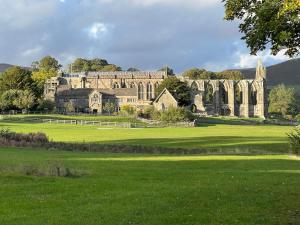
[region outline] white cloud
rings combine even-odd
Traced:
[[[88,33],[88,36],[93,39],[99,39],[102,35],[106,34],[108,30],[106,25],[102,23],[98,22],[96,23],[95,23],[87,29]]]
[[[238,58],[236,63],[234,65],[235,67],[242,68],[250,68],[255,67],[256,64],[259,58],[261,58],[264,63],[271,61],[274,62],[279,62],[289,60],[289,57],[284,55],[284,51],[280,51],[276,56],[272,55],[270,50],[268,50],[258,54],[257,56],[251,55],[247,53],[243,53],[239,51],[235,53],[235,57]]]
[[[32,57],[36,56],[42,52],[43,48],[40,46],[39,46],[29,49],[26,50],[21,53],[22,56],[25,57]]]

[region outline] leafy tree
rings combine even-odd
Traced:
[[[139,69],[135,68],[128,68],[128,70],[126,71],[130,72],[134,72],[141,71]]]
[[[34,106],[35,102],[35,97],[33,93],[31,91],[27,90],[21,90],[11,89],[4,92],[1,97],[0,104],[1,109],[4,110],[24,109],[28,110],[29,109]]]
[[[282,84],[275,87],[270,91],[269,98],[269,112],[272,113],[281,113],[281,115],[285,117],[286,115],[291,114],[296,114],[296,107],[297,109],[296,100],[296,96],[295,92],[293,88],[289,88]]]
[[[122,68],[117,66],[113,64],[109,64],[109,65],[104,66],[102,70],[100,71],[109,72],[122,71]]]
[[[40,99],[38,100],[38,104],[37,109],[39,110],[43,110],[41,111],[46,110],[53,111],[55,107],[55,103],[53,101],[45,99]]]
[[[50,56],[46,56],[39,61],[36,61],[32,63],[32,78],[37,88],[36,91],[37,96],[41,96],[43,94],[45,81],[50,78],[58,75],[58,71],[61,67],[61,66],[58,61],[54,58]]]
[[[13,110],[17,109],[14,103],[15,99],[18,99],[19,95],[19,91],[14,89],[9,89],[11,90],[7,90],[2,93],[0,101],[0,106],[1,110]]]
[[[63,66],[59,64],[58,60],[57,60],[54,58],[50,56],[47,56],[45,57],[40,60],[38,64],[38,68],[39,70],[43,70],[48,72],[49,71],[56,71],[56,72]]]
[[[37,89],[38,96],[41,96],[43,94],[45,81],[50,78],[53,77],[57,76],[57,72],[52,70],[49,71],[43,70],[32,71],[32,78],[36,85]]]
[[[23,91],[19,91],[18,96],[14,101],[14,105],[19,109],[23,109],[28,110],[34,106],[35,104],[35,98],[34,94],[30,91],[29,90],[25,90]]]
[[[121,107],[121,111],[126,113],[128,115],[134,115],[136,112],[136,108],[130,105],[124,105]]]
[[[66,107],[66,111],[69,113],[71,113],[75,112],[75,107],[73,102],[71,101],[67,103],[65,107]]]
[[[184,108],[179,108],[171,107],[167,110],[161,111],[160,114],[161,114],[160,119],[161,121],[169,123],[174,123],[179,122],[190,121],[194,118],[193,117],[192,113]]]
[[[232,20],[236,19],[240,21],[239,29],[245,35],[241,38],[246,41],[247,46],[250,47],[251,54],[256,54],[258,51],[263,50],[270,45],[272,54],[276,55],[280,50],[285,49],[285,54],[291,57],[298,55],[300,47],[300,2],[299,0],[267,0],[263,1],[251,0],[224,0],[226,12],[225,20]]]
[[[4,72],[0,78],[0,93],[2,93],[8,90],[14,89],[19,90],[31,90],[36,91],[36,87],[32,79],[31,75],[32,75],[30,71],[22,68],[20,67],[13,67],[9,68]]]
[[[98,71],[121,71],[121,68],[113,64],[108,64],[108,63],[105,59],[101,59],[97,58],[89,60],[90,59],[77,58],[73,63],[69,65],[69,71],[75,72],[79,72]]]
[[[217,79],[218,78],[216,74],[216,73],[209,71],[205,71],[201,74],[200,79]]]
[[[115,112],[115,108],[116,108],[115,102],[108,102],[104,104],[103,109],[105,112],[109,113],[110,116],[111,114],[111,113]]]
[[[178,102],[179,106],[187,106],[191,104],[191,92],[190,88],[187,84],[187,83],[180,81],[177,77],[173,76],[165,79],[164,80],[158,87],[156,90],[156,95],[159,95],[166,87]]]
[[[167,73],[167,75],[174,75],[174,73],[173,69],[172,69],[168,67],[164,67],[158,70],[159,71],[166,71]]]
[[[218,79],[233,80],[240,80],[245,79],[244,75],[239,71],[235,70],[227,70],[217,73],[217,75]]]
[[[183,75],[185,77],[193,80],[200,79],[201,79],[201,74],[205,72],[205,70],[203,69],[194,68],[190,69],[184,72]]]

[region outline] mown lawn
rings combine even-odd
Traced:
[[[90,126],[55,124],[48,124],[12,121],[0,121],[0,128],[9,128],[14,131],[27,133],[30,132],[45,132],[51,140],[69,142],[93,142],[101,144],[139,145],[154,146],[173,148],[178,148],[195,149],[199,148],[212,149],[224,149],[228,148],[238,150],[236,151],[256,150],[268,152],[288,152],[288,143],[286,133],[290,132],[293,128],[288,126],[260,125],[239,125],[217,124],[203,124],[203,126],[194,128],[183,128],[179,127],[175,128],[170,127],[166,128],[148,128],[134,129],[112,128],[106,128],[95,126]]]
[[[204,225],[208,224],[241,225],[300,225],[300,163],[299,159],[283,155],[263,156],[167,156],[82,153],[5,148],[0,148],[0,224],[7,225],[80,225],[84,224],[123,225],[164,225],[168,224],[177,225]],[[5,171],[5,168],[23,167],[27,166],[44,167],[51,163],[56,163],[72,169],[82,171],[82,176],[75,178],[40,176],[26,176],[20,172]]]

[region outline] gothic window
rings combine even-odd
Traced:
[[[135,88],[135,85],[133,81],[132,83],[130,83],[129,87],[131,88]]]
[[[222,104],[228,104],[228,92],[227,92],[223,83],[220,83],[220,96]]]
[[[192,91],[195,96],[198,91],[198,86],[194,81],[191,86]]]
[[[153,95],[153,88],[151,83],[148,83],[147,86],[147,100],[151,100]]]
[[[243,93],[239,85],[237,84],[236,83],[234,90],[235,88],[235,101],[237,105],[239,105],[243,104]]]
[[[139,83],[138,88],[138,99],[140,100],[144,99],[144,88],[143,83]]]
[[[113,86],[114,89],[116,89],[120,88],[120,86],[116,81]]]
[[[251,105],[257,105],[257,92],[254,86],[252,84],[251,88],[250,93],[249,97],[250,95],[249,101]]]
[[[214,93],[213,86],[209,83],[205,83],[204,99],[204,103],[207,105],[208,104],[213,104],[214,100]]]

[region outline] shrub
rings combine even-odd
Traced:
[[[170,107],[169,109],[161,112],[161,121],[171,123],[187,121],[191,121],[193,118],[193,116],[191,112],[184,108],[180,108]]]
[[[291,153],[294,154],[300,155],[300,127],[297,127],[299,128],[296,128],[291,132],[288,134],[288,136],[290,147]]]
[[[121,107],[121,111],[120,113],[125,115],[128,116],[132,116],[136,114],[136,110],[135,107],[134,107],[130,105],[124,105]]]
[[[41,144],[50,142],[49,141],[48,138],[44,133],[32,133],[26,134],[18,133],[11,131],[8,129],[1,129],[0,132],[0,140],[7,142],[17,142],[34,143]]]
[[[300,121],[300,114],[299,114],[295,116],[295,118],[299,123]]]

